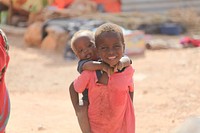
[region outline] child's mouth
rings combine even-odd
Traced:
[[[107,59],[112,60],[116,59],[116,56],[107,57],[109,58]]]

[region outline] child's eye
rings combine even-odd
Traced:
[[[117,48],[121,48],[121,45],[116,45],[113,47]]]
[[[82,48],[80,51],[79,49],[79,53],[83,52]]]
[[[101,50],[106,50],[108,48],[104,47],[101,47]]]

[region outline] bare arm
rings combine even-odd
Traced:
[[[69,88],[70,96],[72,103],[73,106],[76,112],[77,112],[77,111],[79,107],[79,98],[78,94],[75,90],[73,84],[73,82],[72,82]]]
[[[72,103],[76,113],[76,115],[78,119],[79,125],[81,129],[82,133],[91,133],[90,129],[90,125],[88,117],[88,103],[84,103],[83,106],[80,106],[79,103],[79,98],[78,94],[75,90],[73,84],[73,82],[72,82],[69,88],[70,96]]]
[[[87,70],[92,71],[101,70],[105,72],[109,75],[112,74],[112,68],[110,67],[106,64],[102,62],[94,61],[89,61],[85,63],[84,63],[82,67],[82,70]]]
[[[92,71],[99,70],[103,70],[103,67],[106,67],[104,66],[105,64],[104,63],[96,61],[89,61],[85,63],[84,63],[82,67],[83,70],[88,70]]]

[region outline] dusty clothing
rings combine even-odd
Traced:
[[[107,85],[105,85],[97,83],[98,78],[97,80],[96,72],[94,71],[83,71],[79,77],[74,81],[74,87],[77,92],[81,93],[86,89],[84,88],[88,88],[88,94],[90,103],[89,105],[88,114],[91,127],[92,133],[135,133],[135,118],[133,105],[129,94],[129,91],[133,92],[134,88],[133,87],[133,82],[132,78],[133,76],[134,70],[131,65],[124,70],[124,71],[119,73],[115,73],[109,77],[109,80]]]
[[[10,103],[8,94],[5,83],[5,78],[4,78],[7,66],[9,61],[9,57],[7,53],[7,44],[5,36],[1,30],[0,31],[0,133],[4,133],[5,128],[7,124],[10,112]]]

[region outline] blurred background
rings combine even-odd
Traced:
[[[78,75],[76,71],[78,61],[70,47],[70,39],[75,32],[82,29],[88,29],[93,31],[100,25],[106,22],[112,22],[121,26],[124,32],[126,48],[125,52],[133,61],[132,65],[136,71],[134,76],[135,86],[134,104],[136,115],[136,133],[184,133],[180,125],[187,119],[199,116],[200,112],[199,100],[200,86],[199,78],[200,78],[200,0],[33,0],[0,0],[0,28],[6,33],[10,47],[10,54],[11,58],[8,70],[6,74],[6,80],[11,99],[11,114],[7,129],[7,133],[35,133],[39,132],[50,133],[60,133],[64,132],[71,133],[79,133],[80,131],[76,117],[69,97],[68,88],[70,84]],[[188,126],[186,130],[192,130],[193,126]]]

